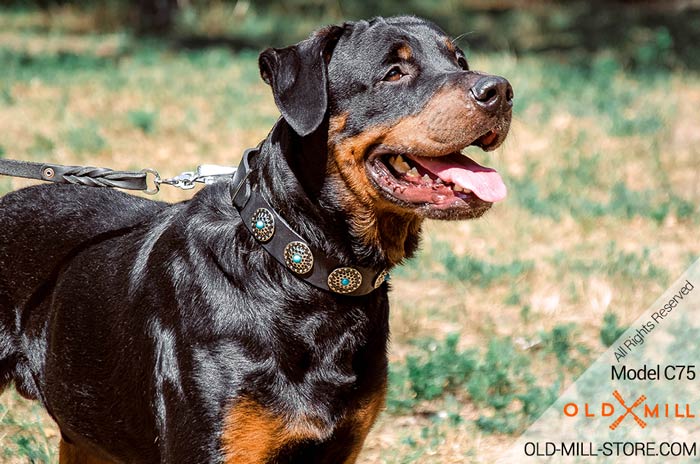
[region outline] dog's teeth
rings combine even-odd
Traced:
[[[463,193],[467,194],[472,193],[472,191],[468,189],[463,189]]]
[[[426,174],[425,173],[422,177],[422,180],[427,183],[430,183],[432,181],[431,177]]]
[[[406,172],[406,176],[413,177],[420,177],[420,175],[419,173],[415,167],[412,168]]]
[[[439,185],[443,185],[443,183],[442,179],[438,178],[437,178],[435,182],[435,183]]]
[[[462,192],[463,190],[464,189],[460,186],[456,184],[455,184],[453,188],[454,191],[458,192]]]
[[[410,165],[403,159],[401,155],[397,155],[390,159],[390,163],[394,169],[398,172],[402,174],[406,174],[410,169]]]

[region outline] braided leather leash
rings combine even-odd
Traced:
[[[150,169],[145,169],[138,171],[118,171],[106,168],[83,166],[67,166],[63,165],[0,159],[0,175],[20,177],[59,183],[83,185],[93,187],[116,188],[143,191],[148,194],[154,194],[158,192],[162,184],[168,185],[186,190],[194,188],[196,183],[213,183],[223,177],[232,177],[236,171],[235,167],[212,165],[202,165],[197,167],[195,171],[189,171],[172,178],[162,179],[157,171]],[[153,178],[151,187],[149,187],[148,179],[149,173]]]

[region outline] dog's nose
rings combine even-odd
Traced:
[[[490,112],[494,112],[511,107],[513,103],[513,90],[511,85],[505,78],[497,76],[485,76],[478,80],[474,86],[470,90],[472,96],[478,105]]]

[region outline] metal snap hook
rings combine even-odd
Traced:
[[[139,171],[147,176],[149,174],[153,174],[153,188],[148,188],[148,177],[146,177],[146,183],[147,187],[144,191],[146,194],[153,195],[159,192],[160,184],[163,182],[159,174],[155,169],[146,168]]]

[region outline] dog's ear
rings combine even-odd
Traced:
[[[327,63],[335,45],[345,30],[342,26],[329,26],[316,32],[309,38],[295,45],[280,49],[267,49],[260,54],[259,66],[262,79],[271,86],[276,104],[284,118],[298,135],[305,136],[315,131],[324,119],[328,104]]]

